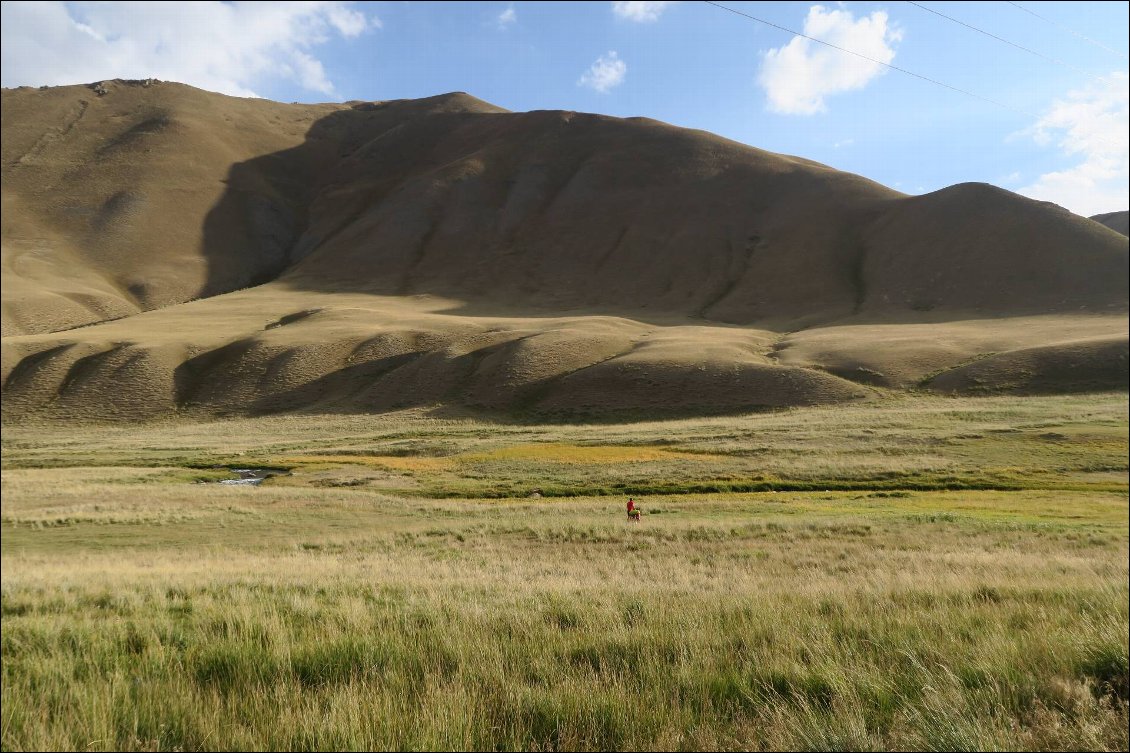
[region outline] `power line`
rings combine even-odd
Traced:
[[[1031,113],[978,94],[965,90],[854,51],[796,31],[766,20],[726,6],[712,0],[704,0],[705,3],[777,29],[863,59],[950,90],[957,92],[1024,116],[1038,122],[1042,119]],[[1102,141],[1113,144],[1117,142],[1103,137],[1099,137]]]
[[[1035,120],[1039,119],[1036,115],[989,98],[945,83],[900,67],[807,35],[766,20],[726,6],[712,0],[704,0],[705,3],[769,26],[840,51],[858,57],[899,72],[994,105]]]
[[[1047,18],[1017,3],[1010,0],[1005,0],[1011,5],[1029,14],[1063,30],[1083,40],[1114,54],[1126,59],[1127,55],[1121,51],[1113,49],[1103,44],[1069,28],[1057,22]]]
[[[965,27],[996,40],[1057,65],[1070,69],[1099,81],[1105,81],[1103,77],[1096,76],[1078,67],[1055,58],[1050,57],[1039,52],[1006,39],[918,3],[911,0],[905,0],[911,5]]]

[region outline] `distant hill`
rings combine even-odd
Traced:
[[[986,184],[963,184],[915,198],[809,160],[766,152],[709,134],[648,120],[556,111],[512,113],[461,93],[389,102],[295,105],[228,97],[173,83],[113,81],[91,86],[4,90],[2,102],[4,417],[146,418],[188,409],[256,413],[299,409],[382,410],[405,405],[455,404],[566,415],[729,411],[866,397],[876,386],[990,390],[1126,389],[1127,239],[1095,222]],[[1079,341],[1089,342],[1086,379],[1058,366],[1054,377],[1030,373],[1039,359],[947,380],[938,375],[975,360],[1036,346],[1076,354]]]
[[[1094,215],[1090,219],[1100,223],[1113,230],[1120,233],[1124,236],[1130,234],[1130,211],[1120,211]]]

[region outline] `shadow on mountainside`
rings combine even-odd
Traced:
[[[435,295],[462,302],[444,313],[484,316],[618,315],[659,323],[690,319],[791,329],[848,319],[853,323],[946,320],[1048,313],[1114,313],[1127,309],[1127,240],[1097,223],[985,184],[961,184],[925,196],[906,197],[862,178],[803,160],[756,150],[704,132],[675,128],[654,121],[548,111],[511,114],[461,93],[419,100],[356,104],[315,121],[301,146],[232,165],[224,196],[205,218],[205,253],[209,271],[203,297],[276,280],[302,290],[362,292],[388,296]]]

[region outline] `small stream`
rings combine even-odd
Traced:
[[[257,485],[263,482],[265,479],[279,474],[279,472],[274,470],[261,468],[251,468],[249,469],[231,469],[231,472],[237,475],[237,478],[220,480],[218,483],[226,485]]]

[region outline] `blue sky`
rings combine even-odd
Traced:
[[[1064,205],[1081,214],[1127,209],[1127,50],[1129,5],[1125,2],[1002,2],[924,2],[920,4],[1030,49],[1026,52],[904,2],[722,2],[732,8],[835,43],[1003,104],[997,106],[800,39],[701,2],[661,3],[570,2],[377,3],[3,3],[3,86],[79,83],[114,77],[158,77],[237,95],[256,95],[284,101],[369,100],[420,97],[459,89],[512,110],[563,109],[652,118],[713,132],[759,148],[799,155],[875,179],[910,194],[965,181],[984,181]]]

